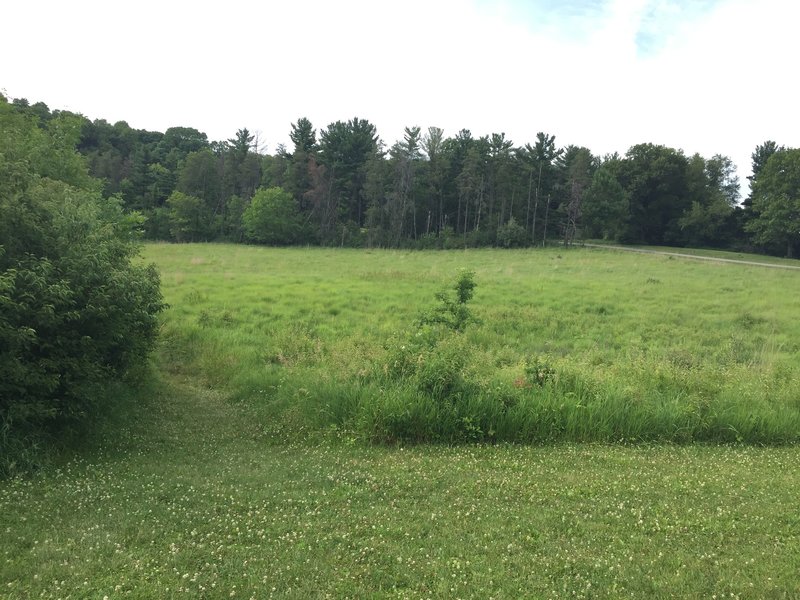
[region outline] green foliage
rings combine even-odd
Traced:
[[[794,256],[796,247],[800,244],[800,149],[798,150],[777,150],[771,154],[753,184],[753,200],[752,207],[756,217],[749,225],[749,229],[754,233],[756,242],[763,245],[782,247],[790,258]]]
[[[273,245],[289,245],[299,240],[302,225],[294,198],[280,187],[266,188],[259,189],[243,212],[242,219],[245,237],[252,242]]]
[[[159,153],[165,157],[165,162],[171,169],[175,168],[180,161],[189,154],[208,147],[208,139],[206,134],[190,127],[171,127],[166,130],[162,139],[159,144]]]
[[[191,196],[200,198],[207,204],[214,202],[220,194],[222,182],[219,173],[219,160],[210,149],[205,148],[189,153],[180,167],[178,173],[177,190]]]
[[[557,147],[555,135],[537,132],[535,144],[514,145],[501,131],[475,138],[467,128],[446,139],[441,128],[406,127],[403,138],[392,144],[381,140],[374,125],[360,117],[332,123],[318,133],[307,118],[301,118],[291,125],[292,152],[279,144],[271,155],[263,153],[264,144],[244,127],[228,140],[209,142],[205,134],[190,127],[170,127],[165,133],[133,129],[125,122],[93,121],[18,98],[14,109],[43,133],[78,143],[93,176],[101,179],[105,196],[121,194],[125,210],[142,212],[148,219],[144,234],[152,239],[245,241],[240,213],[259,187],[280,187],[292,195],[301,227],[293,242],[353,247],[446,248],[541,246],[560,238],[567,247],[582,237],[612,239],[624,242],[724,248],[787,254],[796,250],[779,224],[788,216],[778,203],[757,213],[752,209],[761,176],[771,155],[788,150],[769,140],[753,152],[752,195],[739,207],[739,184],[734,163],[727,156],[685,156],[683,151],[650,143],[635,144],[622,156],[616,153],[600,158],[582,146]],[[173,211],[174,233],[167,233],[163,209],[175,190],[202,202]],[[66,181],[77,174],[70,160],[59,159],[37,167],[42,174]]]
[[[312,185],[312,193],[319,198],[314,209],[320,224],[320,238],[326,243],[339,243],[339,236],[336,227],[339,221],[352,221],[358,229],[366,223],[367,203],[365,197],[365,185],[367,177],[367,165],[378,149],[378,136],[375,126],[366,120],[356,117],[346,122],[336,121],[320,132],[319,143],[319,163],[325,167],[325,176]]]
[[[469,359],[470,349],[462,336],[451,332],[444,333],[435,331],[428,327],[422,327],[410,339],[391,345],[383,364],[382,371],[394,382],[407,382],[416,390],[427,395],[437,401],[453,400],[456,395],[464,389],[463,370]]]
[[[688,190],[687,172],[689,163],[682,152],[665,146],[650,144],[638,144],[629,149],[624,160],[619,165],[619,181],[629,194],[630,214],[626,236],[626,241],[651,244],[674,243],[681,239],[679,220],[686,210],[691,208],[691,200]]]
[[[46,134],[14,112],[6,103],[0,103],[0,130],[12,133],[2,137],[5,151],[0,152],[0,173],[6,184],[0,191],[0,328],[0,449],[27,448],[44,429],[90,414],[107,381],[123,376],[129,368],[142,362],[153,345],[157,329],[157,315],[163,308],[156,269],[134,261],[137,252],[136,239],[143,220],[137,214],[125,215],[117,199],[103,199],[72,146],[76,136],[63,134],[73,130],[53,119]],[[22,466],[11,459],[0,467],[5,472]]]
[[[156,240],[169,241],[174,240],[172,229],[174,222],[171,209],[167,206],[162,206],[147,212],[144,218],[144,237],[150,240]]]
[[[525,228],[517,223],[516,219],[512,215],[509,219],[506,224],[499,227],[497,233],[497,245],[501,247],[508,248],[523,247],[527,242],[527,237]]]
[[[410,383],[414,389],[437,401],[453,400],[464,389],[463,370],[469,359],[470,349],[463,337],[462,333],[468,323],[474,321],[467,304],[472,298],[476,286],[473,271],[461,270],[454,283],[451,290],[445,289],[435,294],[440,304],[430,311],[420,316],[416,329],[402,342],[392,341],[381,371],[392,380]]]
[[[307,154],[313,151],[316,145],[316,132],[308,118],[303,117],[291,125],[291,131],[289,135],[291,140],[295,146],[295,152],[300,151]]]
[[[771,156],[777,152],[785,149],[774,141],[768,140],[762,144],[758,145],[751,155],[751,165],[752,175],[748,177],[753,185],[763,169]]]
[[[548,384],[556,381],[557,372],[546,358],[541,356],[536,356],[527,360],[525,364],[525,382],[530,385],[535,385],[542,387]]]
[[[241,197],[234,195],[228,199],[225,215],[225,234],[228,239],[235,242],[242,242],[244,237],[243,214],[248,204]]]
[[[467,324],[475,321],[466,305],[473,297],[475,287],[474,272],[462,269],[453,284],[452,291],[445,289],[435,295],[441,304],[420,317],[415,331],[400,343],[393,340],[380,369],[378,381],[393,391],[388,394],[384,394],[374,403],[363,404],[356,408],[360,425],[370,439],[378,441],[417,441],[471,439],[476,433],[476,426],[469,417],[460,414],[467,398],[474,396],[478,386],[464,374],[473,352],[463,333]]]
[[[448,289],[442,290],[435,295],[440,304],[420,317],[420,325],[441,325],[453,331],[462,332],[470,321],[474,320],[467,303],[472,299],[476,285],[474,278],[474,271],[462,269],[459,273],[454,283],[452,292]]]
[[[408,444],[434,438],[441,426],[461,421],[465,439],[486,439],[485,425],[417,395],[321,383],[321,398],[337,393],[342,407],[368,398],[380,416],[370,431],[375,442],[397,442],[394,447],[363,444],[344,426],[323,425],[327,439],[286,443],[287,428],[273,425],[270,398],[234,403],[199,379],[165,376],[150,402],[123,407],[80,455],[35,477],[0,481],[0,545],[3,598],[161,598],[165,597],[244,598],[270,596],[292,598],[713,598],[792,598],[798,594],[797,565],[800,555],[794,528],[800,473],[800,449],[730,445],[516,444]],[[405,433],[401,441],[385,435],[390,429]],[[271,385],[288,387],[275,378]]]
[[[739,197],[739,183],[735,173],[735,167],[729,158],[717,155],[708,160],[696,154],[689,158],[687,174],[688,194],[691,200],[691,206],[685,210],[678,223],[682,231],[683,243],[692,246],[708,247],[713,246],[720,247],[732,244],[737,237],[741,237],[735,218],[735,207]]]
[[[595,172],[590,185],[586,192],[582,208],[587,238],[618,239],[624,231],[629,207],[628,194],[608,168],[600,168]]]
[[[423,346],[417,355],[412,380],[418,390],[437,400],[454,400],[464,387],[463,371],[468,362],[470,355],[470,349],[463,336],[455,335],[448,335],[438,341],[436,345],[427,347]]]
[[[679,220],[679,224],[690,244],[699,247],[719,245],[720,240],[724,240],[724,228],[734,209],[720,196],[705,205],[697,201],[693,201],[691,206]]]
[[[169,211],[169,231],[176,242],[194,242],[207,239],[210,227],[210,216],[203,201],[199,198],[176,191],[171,194],[166,203]]]

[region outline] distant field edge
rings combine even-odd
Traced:
[[[775,262],[766,262],[770,260],[792,260],[790,259],[781,259],[773,257],[764,257],[763,262],[759,260],[749,260],[729,258],[721,256],[707,254],[691,253],[689,252],[707,252],[700,250],[693,250],[678,252],[671,250],[663,250],[659,248],[645,248],[634,246],[628,246],[608,244],[586,243],[581,243],[580,246],[589,248],[630,252],[667,256],[712,262],[738,264],[752,266],[793,270],[800,270],[800,264],[787,264]],[[728,252],[722,251],[706,251],[718,254],[725,254]]]

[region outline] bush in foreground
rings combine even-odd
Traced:
[[[0,100],[0,259],[0,451],[0,474],[24,468],[30,450],[44,433],[89,415],[108,383],[143,361],[155,342],[158,313],[164,308],[155,267],[135,264],[137,231],[142,221],[134,215],[124,215],[117,200],[102,198],[97,183],[88,176],[81,157],[73,150],[79,128],[68,117],[52,120],[47,130],[40,129],[35,121],[16,112],[13,107]]]

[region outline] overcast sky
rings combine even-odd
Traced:
[[[170,126],[191,126],[206,132],[211,140],[229,138],[242,126],[258,133],[270,152],[280,143],[288,144],[289,124],[306,115],[319,130],[333,121],[358,117],[370,120],[388,146],[401,136],[404,125],[441,126],[449,136],[467,127],[476,136],[503,131],[517,146],[534,140],[538,130],[556,135],[557,145],[582,144],[597,154],[626,151],[634,143],[653,142],[705,155],[726,154],[737,163],[744,185],[754,147],[768,138],[792,147],[800,146],[798,39],[800,3],[790,0],[406,0],[390,2],[353,0],[184,2],[30,1],[4,4],[0,24],[0,87],[9,97],[22,97],[111,122],[126,120],[132,127],[163,131]]]

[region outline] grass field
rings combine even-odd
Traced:
[[[149,246],[148,253],[162,266],[167,301],[174,306],[164,330],[167,360],[244,400],[260,404],[272,423],[284,422],[290,430],[337,426],[371,439],[518,441],[712,441],[766,443],[796,442],[800,436],[800,326],[795,309],[800,287],[799,273],[736,265],[704,263],[658,256],[648,257],[595,250],[410,252],[307,249],[272,250],[226,246]],[[477,288],[471,309],[478,320],[461,336],[450,336],[432,350],[418,343],[413,323],[420,312],[435,304],[434,294],[461,268],[474,269]],[[412,376],[399,379],[385,376],[399,360],[414,362]]]
[[[643,597],[791,598],[800,596],[799,449],[792,443],[798,436],[798,327],[794,311],[800,285],[798,273],[592,250],[516,252],[482,251],[417,253],[155,245],[146,247],[146,257],[159,263],[169,304],[153,377],[135,397],[123,398],[78,452],[34,475],[0,483],[0,596],[9,598],[340,597],[478,598]],[[477,318],[460,338],[441,340],[442,350],[466,351],[458,396],[425,398],[416,379],[388,379],[383,368],[396,350],[415,336],[415,316],[435,303],[434,294],[462,267],[474,269],[478,286],[471,310]],[[447,417],[475,416],[450,430],[488,443],[408,444],[398,435],[390,445],[367,443],[387,437],[392,383],[416,403],[450,402]],[[527,445],[503,443],[539,404],[558,435],[529,425]],[[533,362],[549,374],[542,385],[531,384],[525,368]],[[632,440],[729,440],[730,444],[646,442]],[[756,423],[735,432],[720,425],[724,419]],[[614,441],[621,431],[632,432],[625,443],[585,443],[580,440]],[[600,409],[627,407],[616,420]],[[485,412],[498,398],[505,411]]]

